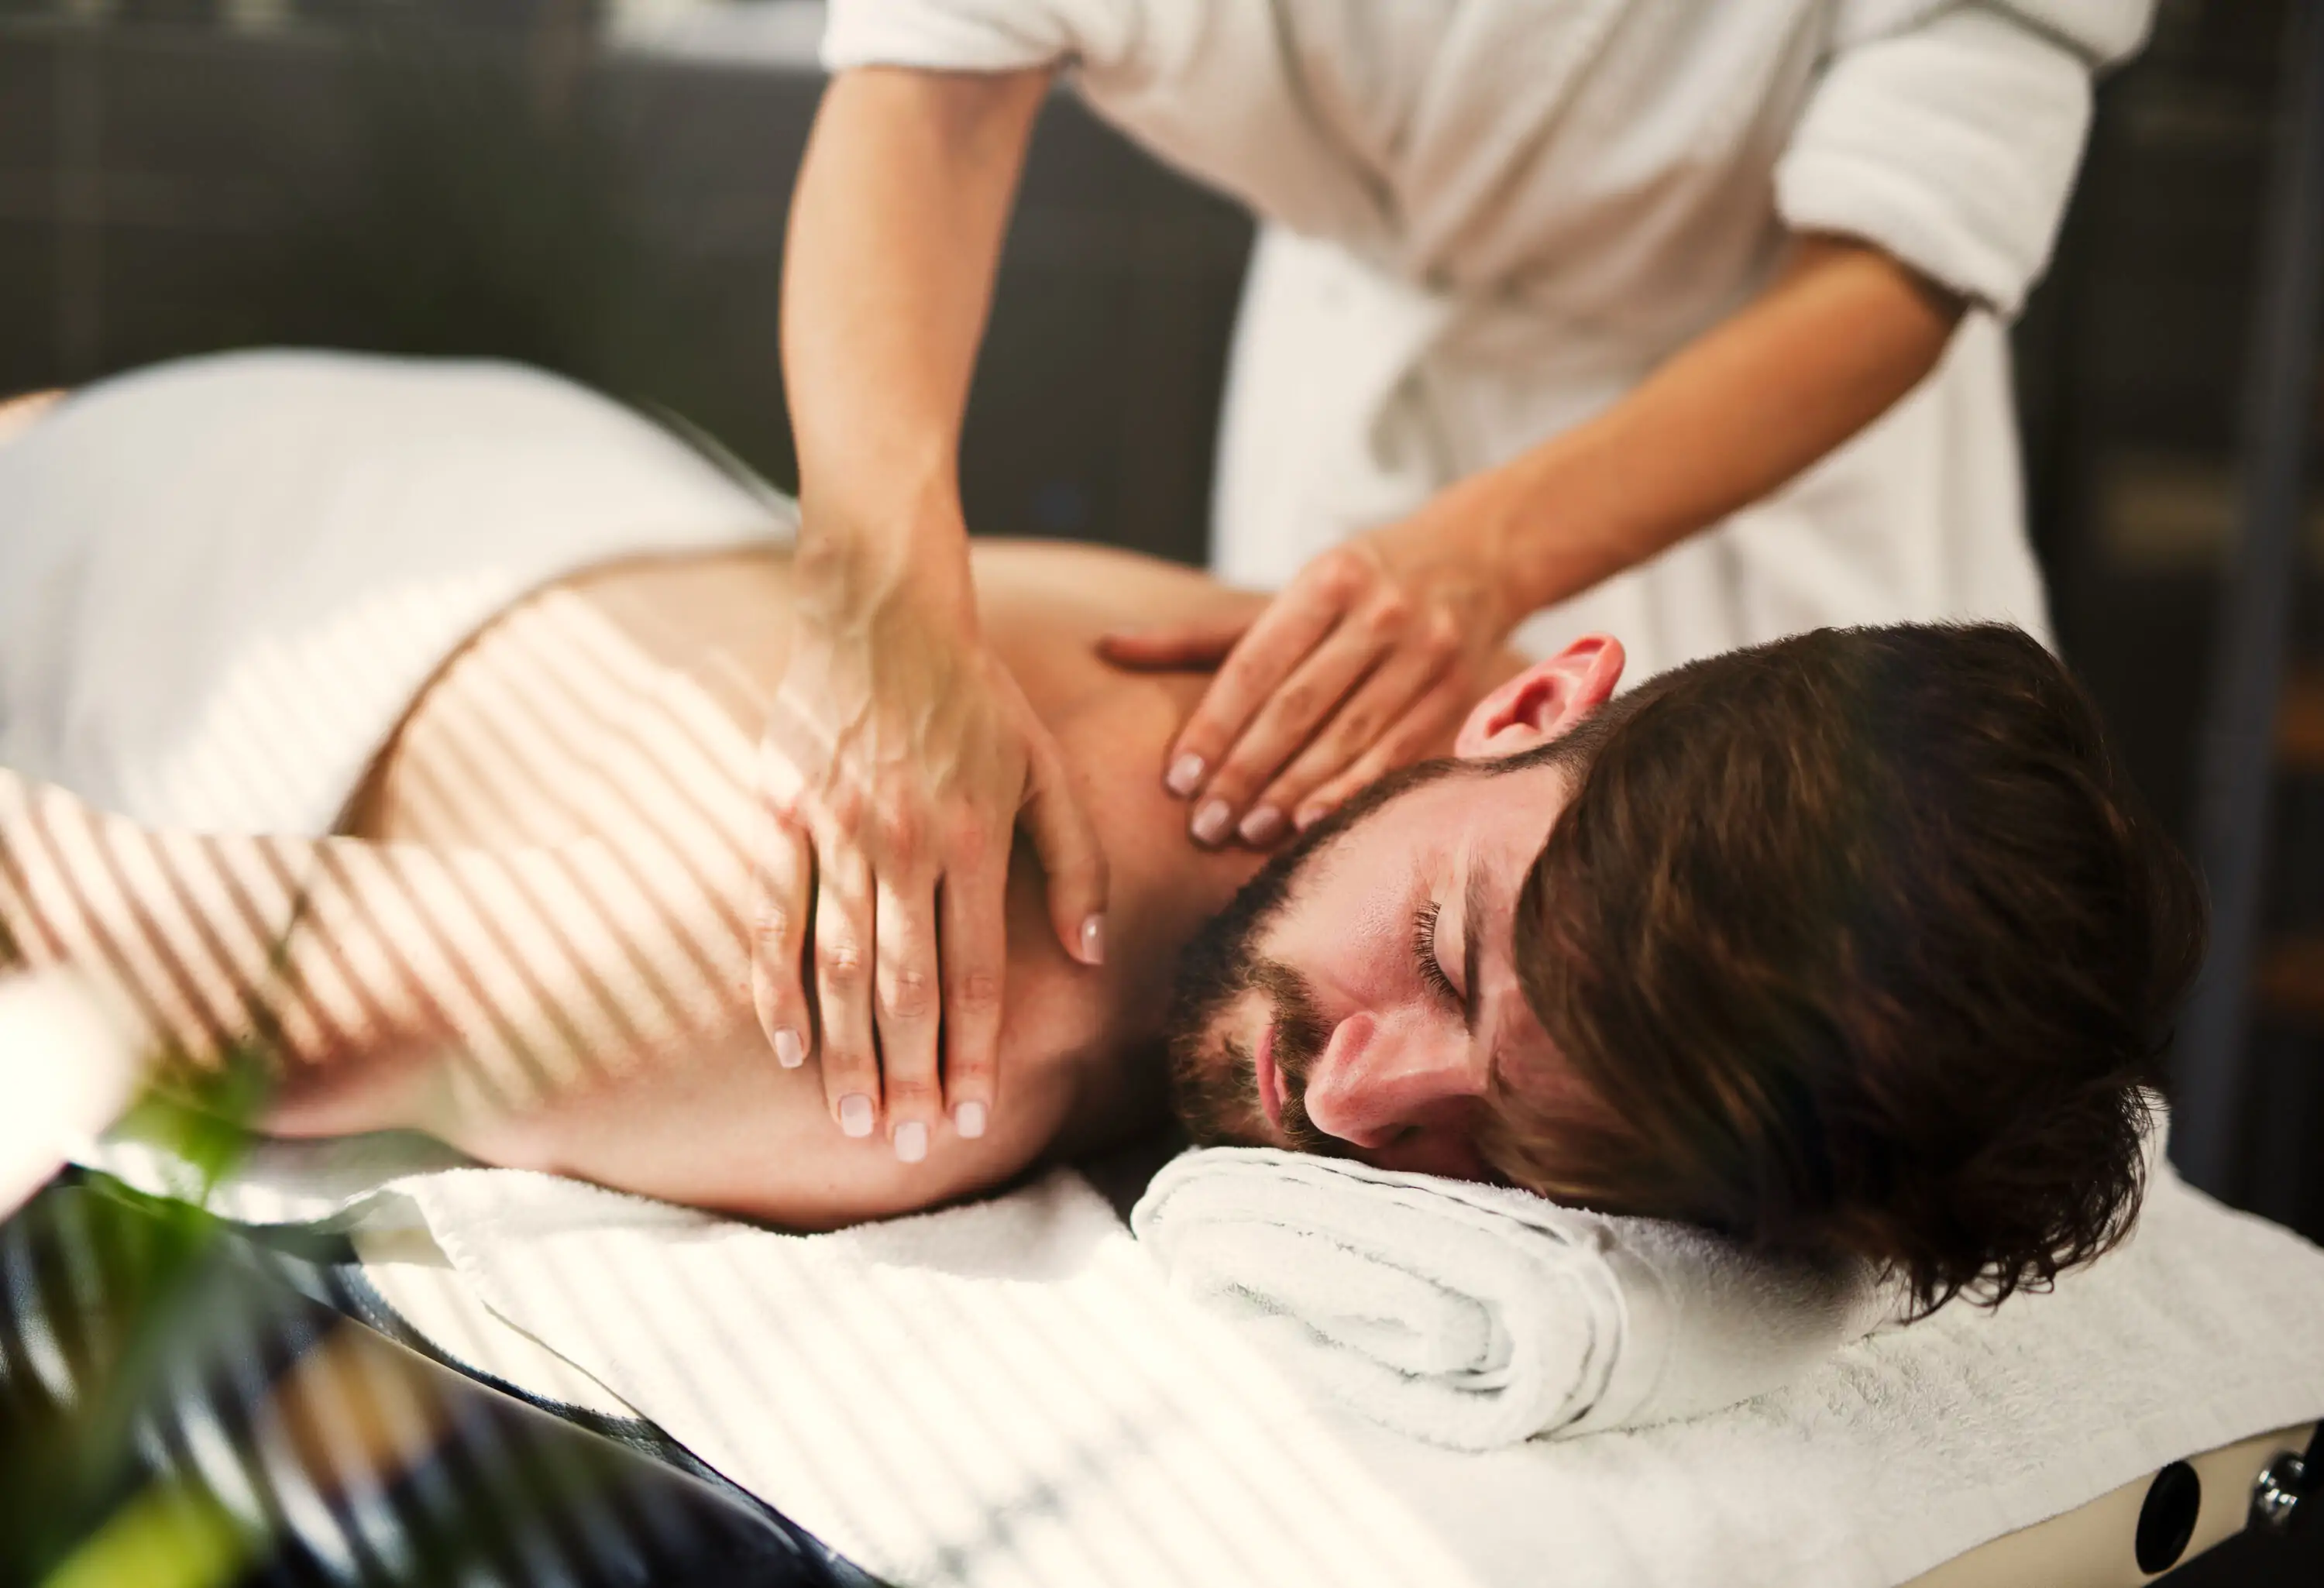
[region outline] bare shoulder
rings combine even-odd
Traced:
[[[1121,625],[1167,623],[1254,614],[1265,605],[1266,596],[1226,586],[1204,570],[1126,549],[1076,542],[981,540],[973,547],[980,598],[990,623],[996,611],[1035,614],[1091,636]]]
[[[666,792],[631,786],[672,761],[638,754],[644,743],[681,739],[687,790],[739,796],[750,784],[751,758],[794,632],[788,559],[768,548],[612,563],[565,579],[511,606],[473,637],[421,691],[350,806],[343,831],[379,839],[499,845],[571,842]],[[1019,675],[1065,684],[1108,629],[1254,614],[1265,598],[1222,586],[1202,571],[1130,551],[1071,543],[979,540],[973,548],[979,599],[988,631]]]

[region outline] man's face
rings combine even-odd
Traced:
[[[1554,1047],[1522,995],[1512,956],[1515,897],[1566,799],[1569,770],[1553,759],[1499,771],[1478,763],[1438,762],[1415,769],[1321,825],[1261,872],[1188,949],[1171,1029],[1176,1106],[1191,1132],[1204,1143],[1275,1146],[1352,1157],[1383,1167],[1481,1180],[1490,1174],[1474,1142],[1496,1087],[1519,1076],[1535,1094],[1571,1087]]]

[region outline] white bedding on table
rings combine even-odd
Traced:
[[[991,1202],[823,1235],[797,1237],[525,1170],[449,1168],[409,1137],[268,1144],[209,1196],[213,1209],[244,1222],[349,1228],[389,1298],[424,1289],[425,1314],[407,1315],[442,1351],[547,1399],[641,1414],[859,1565],[899,1583],[1333,1584],[1373,1588],[1472,1582],[1446,1540],[1367,1474],[1293,1391],[1219,1321],[1172,1292],[1104,1199],[1070,1170]],[[122,1133],[83,1160],[156,1195],[199,1195],[200,1176],[166,1147]],[[421,1240],[433,1240],[447,1268],[421,1273]],[[571,1367],[548,1371],[541,1347]]]
[[[1560,1585],[1791,1584],[1859,1588],[1903,1582],[1979,1543],[2061,1513],[2182,1457],[2324,1412],[2324,1251],[2278,1226],[2219,1206],[2165,1169],[2153,1181],[2140,1230],[2128,1246],[2041,1296],[2020,1297],[1992,1314],[1962,1306],[1847,1348],[1795,1383],[1717,1416],[1641,1430],[1468,1456],[1386,1436],[1351,1418],[1335,1423],[1348,1447],[1437,1525],[1485,1583],[1539,1583],[1545,1559],[1557,1562]]]
[[[1388,1432],[1331,1404],[1304,1401],[1250,1344],[1176,1291],[1095,1192],[1068,1170],[997,1201],[825,1235],[793,1236],[521,1170],[435,1169],[367,1193],[331,1156],[340,1144],[274,1143],[213,1198],[230,1217],[378,1226],[434,1240],[474,1311],[515,1327],[850,1556],[902,1583],[1536,1584],[1552,1561],[1561,1587],[1871,1588],[1902,1582],[1985,1540],[2061,1513],[2179,1457],[2324,1414],[2324,1251],[2275,1225],[2225,1209],[2158,1169],[2137,1233],[2101,1262],[1989,1314],[1964,1306],[1840,1349],[1788,1385],[1727,1411],[1689,1421],[1468,1454]],[[89,1161],[156,1192],[194,1184],[166,1154],[117,1140]],[[391,1143],[362,1143],[371,1175],[392,1165]],[[503,1358],[501,1371],[555,1399],[567,1385],[530,1382]]]

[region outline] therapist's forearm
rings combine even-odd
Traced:
[[[1468,517],[1491,541],[1486,551],[1528,611],[1556,603],[1634,565],[1775,490],[1877,420],[1937,365],[1962,308],[1892,257],[1866,245],[1810,238],[1763,295],[1684,348],[1606,413],[1453,490],[1471,496]]]
[[[1045,71],[976,76],[871,69],[841,74],[821,105],[794,198],[786,251],[781,319],[783,365],[800,464],[803,563],[860,570],[876,582],[904,576],[951,577],[966,593],[966,546],[957,494],[958,434],[1010,200],[1048,78]]]

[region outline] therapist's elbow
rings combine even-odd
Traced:
[[[1778,287],[1810,279],[1879,294],[1917,312],[1931,326],[1948,335],[1974,305],[1971,299],[1875,243],[1847,235],[1824,233],[1796,233],[1792,253],[1778,278]]]
[[[1770,290],[1770,297],[1787,296],[1807,312],[1791,321],[1801,333],[1848,350],[1835,373],[1868,415],[1883,411],[1937,369],[1961,320],[1977,303],[1876,245],[1850,237],[1809,234],[1799,236],[1794,253]]]

